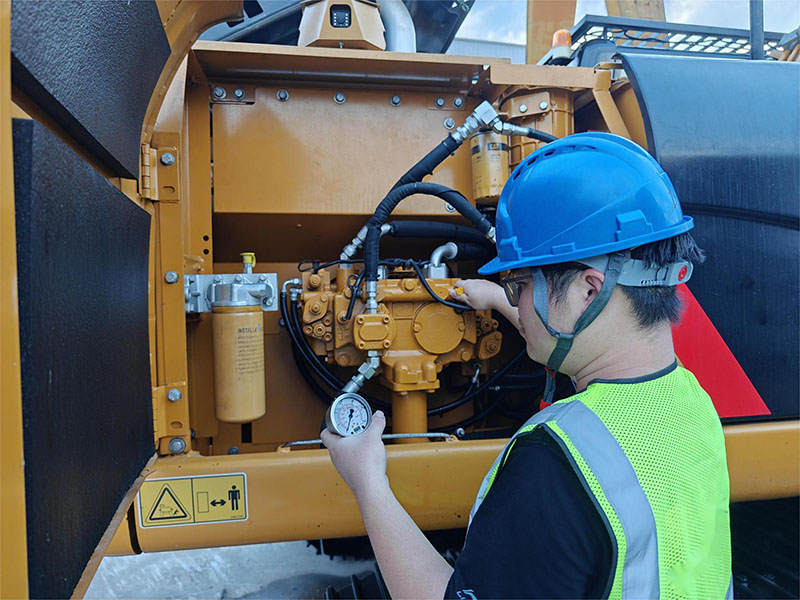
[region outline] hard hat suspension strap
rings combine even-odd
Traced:
[[[565,333],[557,331],[549,325],[548,320],[549,294],[545,277],[540,267],[530,268],[533,280],[533,304],[536,312],[549,334],[557,339],[556,346],[548,359],[546,367],[553,372],[553,376],[547,376],[543,400],[548,403],[552,403],[555,390],[555,374],[559,369],[571,348],[574,338],[582,331],[592,323],[605,307],[610,299],[626,261],[630,259],[630,252],[611,254],[605,272],[605,279],[597,295],[577,320],[573,333]]]

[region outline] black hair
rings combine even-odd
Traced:
[[[619,287],[628,299],[639,326],[644,330],[666,321],[679,323],[683,307],[675,287],[633,287],[621,285]],[[645,262],[650,267],[666,266],[673,262],[684,261],[702,263],[705,259],[705,252],[698,247],[690,233],[685,233],[674,237],[640,246],[631,250],[631,257]],[[551,300],[557,305],[565,299],[567,290],[576,277],[589,267],[580,263],[571,262],[542,267]]]

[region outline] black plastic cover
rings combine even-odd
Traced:
[[[155,450],[149,365],[148,307],[148,265],[150,216],[127,198],[55,136],[33,120],[13,120],[13,134],[23,419],[29,578],[29,593],[32,598],[69,598],[90,557],[123,498]]]
[[[665,169],[675,186],[685,213],[695,217],[694,237],[709,256],[705,264],[696,269],[689,286],[775,417],[797,416],[800,375],[798,336],[800,329],[800,257],[798,252],[800,221],[800,64],[771,61],[727,60],[623,54],[623,66],[635,90],[644,119],[649,150]]]
[[[16,0],[11,5],[12,82],[114,174],[128,178],[138,178],[141,130],[148,102],[171,51],[154,0],[85,2],[63,0],[53,1]]]

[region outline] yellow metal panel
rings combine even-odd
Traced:
[[[571,29],[575,18],[576,0],[527,0],[527,28],[526,63],[535,64],[551,49],[553,33],[560,29]]]
[[[0,598],[22,598],[28,595],[27,543],[22,419],[16,243],[12,135],[12,112],[10,70],[10,2],[0,2],[0,474]]]

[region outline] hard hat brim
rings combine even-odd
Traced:
[[[536,256],[525,257],[514,261],[502,261],[499,256],[493,259],[478,269],[478,273],[482,275],[490,275],[510,270],[526,267],[532,267],[564,263],[629,249],[646,244],[676,236],[691,230],[694,226],[692,216],[683,215],[683,219],[681,223],[672,227],[658,232],[627,239],[611,244],[582,248],[572,252],[557,255],[546,253]]]

